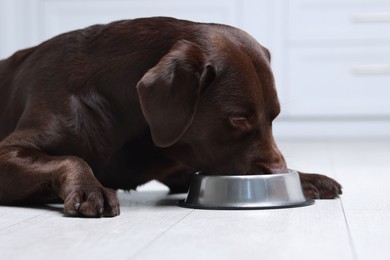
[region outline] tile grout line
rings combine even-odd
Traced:
[[[342,199],[340,197],[340,202],[344,218],[345,224],[346,224],[347,232],[349,239],[349,245],[350,243],[353,259],[358,260],[360,260],[359,259],[356,248],[351,232],[348,222],[346,212],[343,203]]]
[[[175,226],[183,220],[189,215],[195,211],[195,209],[193,209],[188,213],[186,214],[176,222],[168,227],[168,228],[159,234],[148,243],[144,246],[138,250],[131,256],[127,259],[134,259],[143,251],[150,246],[157,240],[165,234]]]
[[[342,198],[340,196],[339,198],[340,204],[342,211],[344,219],[344,223],[345,222],[350,245],[353,259],[358,260],[359,260],[358,254],[357,253],[355,244],[353,240],[350,228],[348,222],[347,217]],[[333,151],[338,148],[336,148],[334,143],[331,144],[331,145],[329,157],[328,157],[331,168],[336,178],[339,177],[340,177],[336,169],[335,164],[335,159],[333,153]]]

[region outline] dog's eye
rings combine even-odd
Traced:
[[[251,126],[247,116],[234,116],[229,118],[230,119],[230,123],[235,127],[239,128],[243,130],[250,130]]]
[[[243,116],[238,116],[240,117],[231,117],[231,121],[235,124],[242,124],[247,122],[248,120],[248,118]]]

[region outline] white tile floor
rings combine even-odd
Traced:
[[[122,213],[120,217],[108,219],[83,219],[63,217],[61,205],[38,208],[0,207],[0,259],[253,259],[312,259],[371,260],[390,259],[390,141],[376,142],[279,142],[279,146],[284,153],[290,168],[323,173],[336,178],[344,187],[344,193],[340,199],[316,201],[315,205],[301,208],[270,210],[242,211],[215,211],[184,209],[175,206],[176,200],[184,196],[168,196],[166,188],[153,182],[132,193],[119,193]]]

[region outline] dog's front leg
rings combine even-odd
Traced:
[[[12,145],[0,145],[0,204],[12,204],[20,202],[43,202],[55,198],[60,198],[64,200],[64,209],[65,213],[73,216],[80,215],[92,217],[107,216],[114,216],[119,215],[119,204],[116,191],[103,187],[94,176],[92,171],[88,164],[80,158],[75,156],[50,156],[41,151],[36,149]]]

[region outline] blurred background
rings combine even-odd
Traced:
[[[309,139],[334,140],[343,139],[375,140],[390,139],[390,0],[212,0],[198,0],[194,1],[180,0],[6,0],[0,0],[0,59],[5,58],[20,49],[35,45],[60,33],[99,23],[107,23],[115,20],[154,16],[169,16],[197,21],[229,24],[247,31],[272,52],[272,64],[276,78],[278,91],[282,106],[282,113],[275,124],[274,133],[277,139]]]

